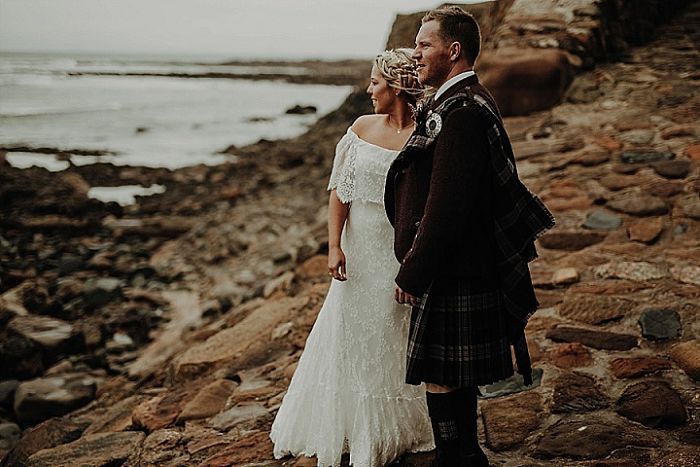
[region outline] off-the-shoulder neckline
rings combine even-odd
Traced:
[[[389,152],[396,153],[400,152],[400,150],[395,150],[386,148],[373,143],[371,143],[361,138],[352,128],[353,127],[349,127],[348,132],[349,133],[353,135],[356,139],[367,145]]]

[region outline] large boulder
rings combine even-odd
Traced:
[[[568,53],[558,49],[512,48],[485,50],[477,61],[476,69],[484,85],[490,90],[497,102],[501,111],[504,116],[524,115],[535,111],[547,109],[559,103],[573,80],[575,71],[575,61]]]

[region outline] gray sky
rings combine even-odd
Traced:
[[[418,0],[94,0],[0,0],[0,51],[78,52],[104,54],[117,53],[201,55],[248,58],[369,57],[382,49],[395,14],[412,12],[436,7],[441,1]]]

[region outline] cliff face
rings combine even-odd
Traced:
[[[536,2],[524,0],[510,0],[501,2],[488,2],[471,5],[460,5],[475,16],[482,28],[483,50],[476,67],[484,82],[494,95],[504,115],[524,115],[534,111],[546,109],[562,100],[576,73],[591,69],[597,64],[623,58],[631,46],[648,42],[653,36],[656,25],[666,21],[687,4],[690,0],[642,0],[638,1],[606,0],[599,2],[591,0],[545,0]],[[397,16],[386,47],[412,46],[423,13]]]

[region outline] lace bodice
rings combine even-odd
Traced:
[[[337,144],[334,162],[327,190],[335,189],[339,200],[344,203],[349,203],[356,200],[383,204],[386,175],[390,166],[398,152],[380,147],[362,140],[350,127],[346,133]]]

